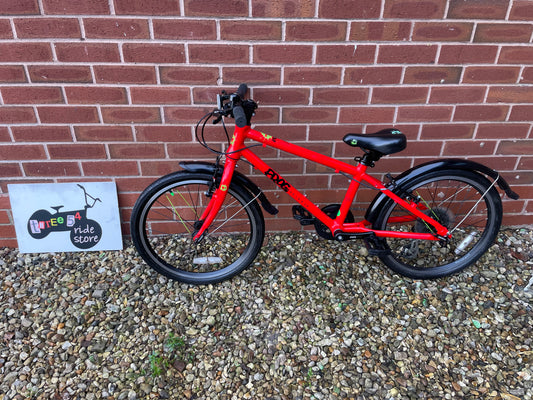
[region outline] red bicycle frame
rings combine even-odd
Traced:
[[[331,230],[334,237],[337,232],[352,234],[374,233],[377,237],[388,237],[437,241],[450,235],[448,229],[429,216],[424,213],[425,207],[415,202],[409,202],[399,197],[386,187],[382,182],[366,173],[368,167],[361,163],[354,166],[252,129],[250,126],[236,127],[227,152],[226,160],[220,184],[213,194],[212,198],[200,218],[203,223],[201,227],[194,237],[195,240],[199,239],[209,227],[219,211],[229,188],[236,165],[240,158],[244,157],[256,168],[272,180],[297,202]],[[306,159],[331,168],[337,173],[341,172],[352,177],[351,181],[336,217],[331,218],[248,148],[244,144],[246,138]],[[348,223],[344,222],[362,181],[382,192],[411,213],[412,217],[407,217],[410,222],[420,218],[435,229],[436,234],[425,233],[375,230],[368,227],[372,224],[366,220]],[[406,222],[406,216],[388,219],[391,222]]]

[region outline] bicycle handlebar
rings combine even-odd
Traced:
[[[247,118],[244,111],[243,107],[239,105],[233,107],[233,114],[235,119],[235,123],[238,127],[242,128],[246,126],[247,124]]]

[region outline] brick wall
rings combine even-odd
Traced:
[[[194,142],[191,125],[214,105],[215,95],[221,89],[233,90],[243,80],[252,87],[252,97],[261,103],[254,122],[268,133],[349,161],[356,154],[339,140],[346,132],[370,132],[393,125],[405,132],[410,142],[406,151],[380,161],[375,173],[399,172],[421,162],[440,157],[467,157],[500,170],[522,199],[504,202],[507,224],[533,224],[533,136],[531,125],[533,110],[533,55],[532,38],[533,2],[526,0],[290,0],[277,2],[265,0],[1,0],[0,11],[0,244],[16,246],[7,188],[7,183],[112,180],[117,183],[123,220],[127,222],[137,194],[155,178],[176,169],[178,160],[213,158]],[[330,174],[321,167],[266,149],[261,154],[293,184],[302,186],[311,199],[323,204],[341,200],[344,178]],[[273,202],[283,205],[277,223],[292,224],[287,198],[264,177],[256,176],[257,182],[266,189]],[[374,194],[362,192],[358,199],[367,200]]]

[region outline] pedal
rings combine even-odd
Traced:
[[[386,248],[385,247],[383,243],[374,235],[363,238],[365,239],[364,240],[365,246],[367,248],[369,255],[374,256],[381,256],[390,255],[391,253],[390,249]]]
[[[315,224],[314,223],[315,219],[314,218],[308,211],[301,206],[299,205],[292,206],[293,218],[299,221],[302,226]]]

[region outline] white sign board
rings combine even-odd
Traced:
[[[116,186],[115,182],[85,182],[79,183],[31,184],[8,184],[8,189],[20,253],[62,252],[79,251],[119,250],[123,248]]]

